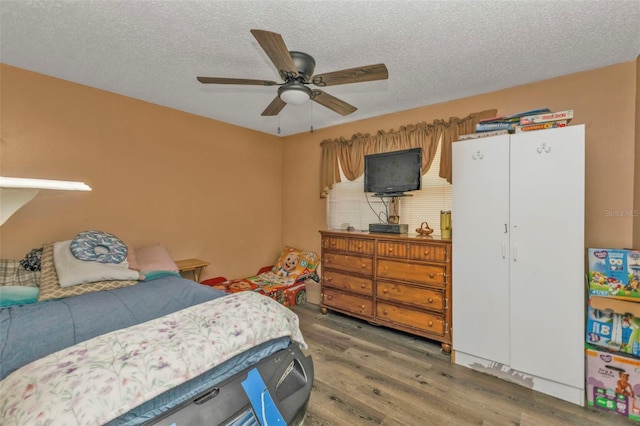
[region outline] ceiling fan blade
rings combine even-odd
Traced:
[[[388,79],[388,70],[384,64],[374,64],[376,65],[371,65],[316,75],[311,78],[311,82],[316,85],[321,87],[352,83],[371,81]]]
[[[314,89],[313,94],[312,100],[344,116],[352,113],[357,110],[357,108],[339,99],[320,90]]]
[[[273,81],[259,80],[250,79],[230,78],[204,77],[203,77],[197,77],[198,81],[205,84],[228,84],[249,85],[272,86],[279,84]]]
[[[274,64],[280,75],[284,80],[286,76],[291,76],[295,77],[299,74],[291,56],[281,35],[279,34],[267,31],[252,29],[251,32],[265,52]]]
[[[286,105],[286,103],[285,102],[281,100],[279,96],[276,96],[274,99],[261,114],[263,116],[274,116],[278,114]]]

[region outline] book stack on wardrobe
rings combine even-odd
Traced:
[[[573,117],[573,110],[552,111],[548,108],[539,108],[522,112],[483,119],[476,126],[475,133],[462,135],[459,136],[458,140],[472,139],[482,137],[494,136],[506,134],[517,133],[561,127],[566,127]]]

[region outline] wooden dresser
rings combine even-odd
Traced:
[[[441,342],[444,352],[450,352],[452,339],[451,326],[452,287],[451,272],[451,240],[414,236],[406,234],[389,234],[337,231],[320,231],[322,238],[321,281],[322,285],[321,308],[323,313],[332,310],[392,328],[421,336]]]

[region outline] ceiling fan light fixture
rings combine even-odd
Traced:
[[[306,86],[300,83],[293,83],[287,85],[281,86],[278,90],[278,94],[281,100],[288,104],[299,105],[305,103],[311,99],[312,95],[312,91]]]

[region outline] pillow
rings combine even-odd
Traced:
[[[161,244],[156,244],[156,245],[140,248],[135,250],[135,255],[138,269],[144,276],[150,271],[166,271],[179,272],[177,265],[172,259],[165,247]]]
[[[315,252],[302,250],[288,246],[285,246],[284,250],[272,268],[272,272],[281,276],[287,276],[294,275],[298,276],[307,275],[314,273],[318,265],[319,260],[318,256]]]
[[[53,243],[53,259],[59,282],[61,287],[67,287],[75,285],[108,280],[139,280],[139,273],[129,268],[128,262],[124,261],[116,264],[110,263],[102,263],[95,261],[88,261],[78,260],[72,253],[70,247],[73,242],[70,240],[66,241]]]
[[[73,255],[78,259],[84,261],[93,261],[101,263],[118,264],[127,259],[127,246],[118,238],[115,235],[100,231],[92,230],[82,232],[76,235],[70,244],[70,249]]]
[[[127,261],[129,265],[129,268],[138,271],[140,270],[137,261],[137,259],[134,248],[131,245],[127,244]]]
[[[37,287],[21,286],[0,286],[0,307],[5,307],[9,306],[36,303],[38,300],[39,289]]]
[[[40,271],[32,271],[24,269],[19,260],[0,259],[0,287],[5,286],[19,286],[38,287],[40,282]]]
[[[26,255],[20,262],[21,266],[26,270],[31,271],[40,271],[40,263],[42,251],[42,247],[33,249],[28,253]]]
[[[54,263],[53,254],[53,243],[46,243],[43,248],[41,263],[40,292],[38,296],[38,301],[64,298],[97,291],[107,290],[134,285],[138,282],[135,280],[120,280],[104,281],[68,287],[64,288],[60,286]]]

